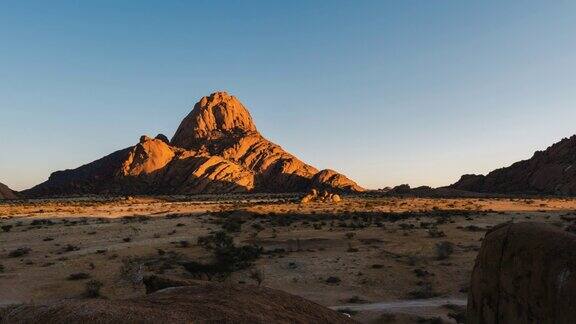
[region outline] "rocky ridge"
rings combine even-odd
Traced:
[[[17,197],[16,193],[7,186],[1,183],[0,184],[0,200],[7,199],[16,199]]]
[[[514,163],[508,167],[495,170],[486,175],[465,175],[457,182],[453,184],[448,188],[474,192],[508,194],[534,194],[557,195],[576,195],[576,135],[549,146],[545,151],[537,151],[530,159]]]

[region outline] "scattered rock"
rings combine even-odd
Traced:
[[[312,189],[311,191],[302,198],[301,198],[300,202],[304,204],[306,203],[313,202],[319,202],[338,203],[342,201],[342,198],[337,194],[333,194],[326,191],[324,191],[321,193],[317,190],[316,189]]]

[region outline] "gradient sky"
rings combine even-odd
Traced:
[[[199,98],[216,90],[225,90],[238,97],[249,109],[263,135],[315,167],[339,170],[369,189],[402,184],[440,186],[450,184],[466,173],[482,173],[530,157],[532,153],[576,132],[576,1],[357,1],[212,1],[3,1],[0,10],[0,181],[19,191],[46,180],[52,171],[76,167],[137,142],[140,135],[163,133],[171,137],[181,121]]]

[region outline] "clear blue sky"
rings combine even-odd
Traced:
[[[483,173],[528,157],[534,152],[576,132],[576,1],[356,1],[2,1],[0,13],[0,181],[16,189],[24,189],[45,180],[55,170],[73,168],[138,142],[139,135],[163,133],[171,137],[182,119],[201,96],[223,89],[237,96],[249,108],[262,134],[314,166],[339,170],[370,189],[404,183],[435,186],[451,184],[463,173]]]

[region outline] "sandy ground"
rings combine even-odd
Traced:
[[[184,278],[191,277],[180,264],[186,261],[211,261],[211,252],[197,243],[198,238],[222,229],[232,222],[242,224],[229,230],[237,245],[252,244],[261,245],[266,253],[256,261],[252,268],[234,273],[230,280],[234,283],[254,283],[249,274],[257,270],[263,274],[263,285],[299,295],[329,307],[338,307],[365,323],[414,322],[418,317],[439,318],[451,323],[465,301],[469,278],[476,255],[486,230],[503,222],[542,222],[564,227],[576,220],[576,199],[437,199],[352,196],[337,204],[320,203],[300,204],[293,195],[226,196],[107,198],[19,201],[0,203],[0,294],[0,305],[65,298],[81,298],[87,281],[93,279],[103,283],[102,295],[111,300],[144,294],[144,288],[139,279],[142,275],[155,274]],[[70,280],[69,275],[85,272],[86,279]]]

